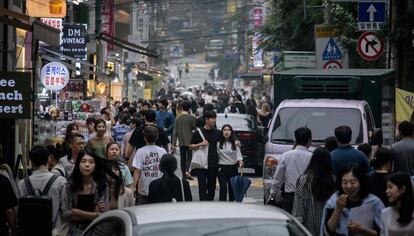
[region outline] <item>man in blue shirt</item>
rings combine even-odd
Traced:
[[[332,165],[335,175],[338,175],[347,165],[351,163],[355,163],[359,165],[362,170],[366,173],[370,172],[369,171],[369,166],[368,159],[363,152],[357,150],[350,145],[352,137],[352,129],[348,126],[340,126],[335,129],[335,136],[337,140],[338,144],[337,148],[331,152],[331,159]]]
[[[175,118],[173,114],[167,110],[168,106],[168,101],[164,99],[158,102],[159,107],[159,111],[156,112],[156,123],[158,127],[162,128],[167,135],[170,136],[172,135],[174,125],[175,121]]]
[[[123,112],[119,114],[119,117],[118,124],[115,125],[112,129],[112,136],[115,141],[120,145],[121,145],[124,135],[130,131],[131,131],[130,127],[126,124],[129,118],[130,118],[128,114]]]

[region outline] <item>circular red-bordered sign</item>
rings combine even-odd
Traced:
[[[324,64],[323,69],[342,69],[342,65],[339,62],[334,60],[329,60],[331,61],[328,61]]]
[[[357,50],[360,56],[364,59],[368,61],[374,61],[381,57],[384,51],[384,41],[378,37],[376,36],[374,32],[366,32],[362,34],[358,40],[357,46]]]

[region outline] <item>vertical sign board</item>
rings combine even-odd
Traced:
[[[87,52],[87,46],[86,37],[87,33],[86,29],[86,25],[80,24],[64,23],[63,25],[62,34],[63,32],[62,38],[61,51],[63,54],[77,59],[86,60]]]
[[[381,30],[384,26],[386,19],[386,9],[385,2],[383,1],[368,1],[362,2],[362,1],[358,3],[358,30],[361,31],[372,31]]]
[[[102,32],[111,36],[114,36],[115,32],[114,23],[115,25],[114,16],[114,0],[101,0],[101,11],[100,9],[101,17],[101,32]],[[114,45],[108,43],[107,47],[108,51],[114,49]]]
[[[336,38],[337,34],[335,29],[331,26],[325,25],[315,25],[315,48],[316,52],[317,68],[330,69],[344,69],[349,68],[349,58],[348,54],[340,44],[340,43]]]
[[[25,72],[0,72],[0,119],[4,118],[19,119],[30,119],[31,115],[30,103],[31,97],[31,88],[30,84],[31,78],[31,73]]]

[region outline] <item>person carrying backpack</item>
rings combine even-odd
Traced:
[[[61,194],[62,186],[66,183],[66,179],[59,175],[49,172],[48,161],[50,153],[45,146],[36,146],[28,153],[33,167],[32,175],[20,181],[18,185],[21,197],[19,200],[18,221],[18,235],[51,235],[53,228],[60,226],[61,222],[60,216],[61,208]]]

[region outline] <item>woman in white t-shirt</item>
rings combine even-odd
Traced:
[[[219,198],[220,201],[227,201],[227,192],[229,196],[228,201],[234,201],[234,196],[230,181],[231,177],[238,175],[238,166],[241,167],[243,166],[243,158],[238,144],[232,126],[228,124],[223,125],[221,130],[222,134],[221,140],[217,144],[217,149],[219,156],[219,167],[218,178],[220,187]]]
[[[414,202],[412,190],[412,184],[409,175],[405,173],[399,172],[389,176],[387,183],[387,188],[386,192],[389,202],[392,206],[385,208],[382,212],[380,229],[381,227],[381,236],[392,236],[396,235],[401,236],[407,236],[414,235]]]

